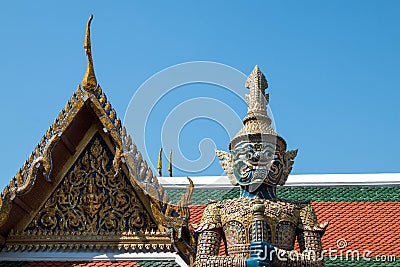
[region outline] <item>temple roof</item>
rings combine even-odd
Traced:
[[[329,258],[325,259],[326,266],[397,266],[400,259],[400,240],[398,236],[400,226],[395,218],[400,218],[400,173],[386,173],[381,174],[328,174],[290,175],[287,184],[281,187],[277,187],[277,197],[284,199],[310,201],[316,212],[319,222],[330,222],[322,240],[324,249],[335,249],[339,251],[337,244],[338,240],[346,240],[346,246],[343,250],[345,254],[347,250],[358,250],[361,254],[365,251],[371,251],[370,261],[352,261],[344,259],[329,260]],[[200,222],[203,212],[209,200],[222,200],[240,197],[240,188],[231,185],[228,178],[224,176],[194,177],[195,189],[192,196],[191,217],[191,222],[195,224]],[[160,177],[159,180],[170,197],[174,201],[178,200],[178,195],[184,191],[185,181],[182,177]],[[394,257],[395,260],[377,261],[372,258],[383,256]],[[224,244],[221,242],[220,254],[224,255]]]
[[[92,251],[126,251],[134,254],[147,252],[159,255],[163,253],[179,253],[172,241],[163,220],[167,210],[167,196],[128,134],[95,77],[91,54],[90,31],[91,16],[88,22],[84,46],[88,59],[88,67],[83,80],[42,138],[29,157],[1,194],[0,199],[0,249],[3,256],[9,251],[73,251],[77,252]]]
[[[357,261],[337,258],[333,260],[328,257],[325,261],[326,266],[397,266],[400,261],[400,241],[399,237],[400,227],[396,218],[400,218],[400,186],[396,185],[389,186],[385,185],[341,186],[334,186],[278,187],[277,192],[279,198],[299,200],[309,200],[315,209],[319,222],[329,221],[329,226],[322,239],[324,249],[334,249],[338,251],[335,255],[339,255],[338,240],[346,241],[346,245],[342,250],[344,254],[348,250],[360,252],[361,258],[364,251],[371,251],[369,262],[361,259]],[[192,223],[199,223],[205,208],[209,199],[220,200],[239,197],[239,188],[216,188],[212,189],[208,188],[195,190],[192,199],[194,205],[190,207]],[[171,188],[167,189],[169,196],[179,195],[183,189]],[[373,259],[382,255],[395,258],[384,262]],[[219,254],[224,255],[223,242]]]

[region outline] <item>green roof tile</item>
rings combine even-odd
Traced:
[[[319,201],[348,202],[396,202],[400,200],[400,186],[358,186],[356,187],[284,187],[278,188],[278,196],[282,198],[301,200]]]
[[[396,202],[400,200],[400,186],[356,186],[352,187],[278,187],[277,193],[280,198],[298,200],[306,200],[319,202],[323,201],[338,202]],[[192,204],[206,204],[208,199],[219,200],[234,198],[239,197],[239,188],[225,189],[195,189],[192,198]],[[177,203],[183,193],[185,193],[185,189],[166,189],[168,195],[173,203]]]

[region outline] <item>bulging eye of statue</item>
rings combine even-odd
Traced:
[[[274,147],[271,143],[271,145],[266,145],[263,151],[263,156],[264,154],[265,158],[269,160],[274,158],[275,156],[275,145]]]

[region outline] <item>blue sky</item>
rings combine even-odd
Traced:
[[[241,2],[203,1],[194,4],[181,1],[120,1],[116,2],[102,1],[91,2],[73,1],[64,2],[38,1],[33,2],[9,1],[0,3],[0,73],[2,100],[0,107],[2,116],[0,146],[0,187],[4,187],[26,159],[80,82],[86,67],[86,60],[82,46],[85,26],[89,14],[93,13],[92,33],[93,53],[97,78],[120,117],[123,117],[130,100],[136,89],[152,75],[168,67],[179,63],[197,60],[219,62],[233,67],[248,75],[257,63],[269,80],[271,99],[270,104],[278,131],[287,140],[289,148],[300,148],[293,173],[357,173],[400,172],[399,155],[400,143],[397,139],[400,134],[399,90],[400,78],[400,1],[364,1],[267,1]],[[221,126],[207,120],[194,120],[182,130],[180,142],[183,153],[189,158],[196,159],[200,154],[197,143],[206,136],[212,138],[219,149],[227,149],[228,137]],[[186,97],[179,94],[173,101],[190,97],[190,92],[197,97],[214,97],[217,93],[219,100],[234,103],[235,98],[212,86],[190,85],[185,89]],[[150,131],[149,153],[155,160],[160,143],[160,120],[155,120]],[[221,175],[221,170],[215,161],[211,167],[198,175]],[[245,116],[245,108],[238,106],[239,117]],[[177,171],[175,175],[186,175]]]

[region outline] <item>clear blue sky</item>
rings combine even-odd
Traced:
[[[92,38],[95,67],[98,80],[120,117],[123,117],[132,95],[143,82],[158,71],[175,64],[197,60],[214,61],[229,65],[248,74],[257,63],[269,79],[272,108],[279,133],[287,140],[289,148],[300,148],[293,173],[355,173],[400,172],[399,156],[400,116],[399,108],[400,88],[400,1],[355,1],[273,1],[244,2],[201,1],[195,4],[182,1],[89,1],[25,1],[6,1],[0,3],[0,73],[1,89],[0,188],[4,187],[26,159],[80,82],[86,67],[86,60],[82,46],[85,26],[89,14],[93,13]],[[212,136],[218,148],[227,149],[228,138],[217,124],[199,120],[186,127],[182,133],[182,150],[191,159],[199,156],[197,145],[202,138]],[[154,142],[149,149],[155,159],[160,143],[159,133],[153,130]],[[215,164],[202,175],[221,175],[220,167]],[[206,97],[213,97],[213,90],[208,87],[201,91]],[[162,127],[154,124],[154,129]]]

